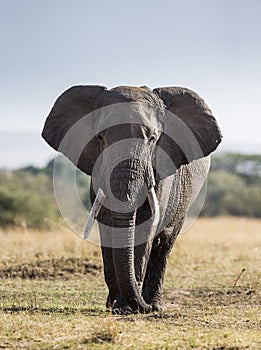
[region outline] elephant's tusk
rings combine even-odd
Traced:
[[[100,187],[97,192],[96,197],[90,212],[89,215],[88,220],[86,224],[84,232],[84,237],[82,237],[86,240],[88,237],[90,233],[92,227],[94,223],[94,221],[97,217],[104,201],[105,197],[105,195],[102,189]]]
[[[159,222],[160,217],[159,206],[158,199],[157,199],[154,187],[153,187],[149,190],[148,195],[148,199],[152,212],[152,213],[154,217],[153,221],[152,226],[156,228]]]

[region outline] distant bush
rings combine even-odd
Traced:
[[[23,226],[42,229],[49,227],[51,222],[57,222],[61,217],[55,198],[53,186],[53,172],[54,162],[56,162],[56,169],[58,172],[58,176],[62,175],[63,171],[68,172],[75,170],[74,166],[62,156],[52,160],[43,168],[39,168],[31,166],[13,171],[0,170],[0,226]],[[90,209],[89,197],[90,177],[84,174],[80,171],[76,169],[76,178],[78,193],[84,205]]]
[[[55,165],[56,176],[60,178],[61,181],[64,181],[64,186],[68,186],[66,178],[69,174],[75,174],[77,190],[80,198],[83,204],[87,209],[91,208],[90,198],[89,194],[90,188],[90,176],[88,176],[75,167],[66,157],[62,156],[51,160],[42,171],[45,174],[53,181],[53,177],[54,163]],[[52,189],[53,191],[53,186]]]
[[[208,216],[228,215],[261,218],[261,156],[254,155],[254,156],[234,154],[224,154],[213,157],[211,169],[208,180],[208,189],[205,203],[201,215]]]
[[[24,226],[36,228],[47,228],[50,220],[55,221],[59,218],[59,214],[56,205],[54,196],[52,194],[51,183],[47,176],[42,174],[34,175],[21,171],[16,171],[9,173],[0,172],[0,225],[5,226],[9,225],[14,226]]]

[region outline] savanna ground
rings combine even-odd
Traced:
[[[0,348],[5,349],[18,348],[37,349],[213,349],[233,350],[238,349],[261,349],[261,221],[238,218],[220,218],[216,219],[200,219],[187,233],[180,235],[170,256],[166,278],[164,296],[167,306],[166,312],[144,315],[114,316],[104,310],[107,292],[103,277],[100,251],[99,247],[83,241],[67,229],[55,228],[47,233],[27,230],[14,231],[10,230],[0,232]]]

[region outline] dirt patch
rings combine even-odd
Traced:
[[[246,286],[244,287],[222,287],[218,288],[216,287],[210,288],[186,289],[178,289],[171,291],[166,290],[165,296],[165,300],[168,306],[182,306],[189,307],[197,305],[202,305],[206,302],[210,303],[213,306],[224,306],[238,304],[245,304],[249,305],[251,304],[255,304],[260,301],[261,295],[259,291],[250,286]]]
[[[101,272],[101,267],[90,260],[86,258],[85,259],[75,258],[77,257],[69,258],[62,257],[58,258],[52,258],[43,260],[39,259],[30,262],[19,264],[9,265],[11,264],[0,264],[0,278],[11,278],[34,279],[69,279],[90,274],[95,275]]]

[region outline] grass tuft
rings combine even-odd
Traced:
[[[93,344],[110,343],[114,344],[120,342],[122,335],[122,331],[120,326],[118,322],[112,317],[108,318],[105,318],[102,324],[95,330],[90,338],[86,338],[83,342],[84,343],[95,343]]]

